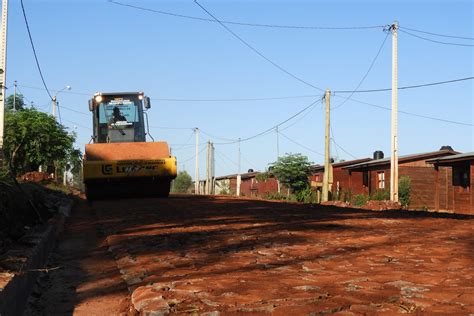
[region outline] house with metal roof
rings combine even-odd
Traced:
[[[455,213],[474,214],[474,191],[472,186],[474,183],[474,151],[466,153],[430,159],[428,162],[433,164],[436,173],[434,183],[435,205],[435,210],[440,210],[451,211]],[[448,167],[450,172],[446,173],[441,172]]]
[[[436,176],[436,172],[430,160],[455,155],[459,153],[448,148],[436,151],[399,156],[398,160],[399,166],[399,178],[404,177],[410,177],[411,185],[410,193],[411,199],[409,207],[415,209],[435,209],[435,199],[433,187]],[[342,168],[347,170],[352,178],[350,182],[352,192],[362,192],[367,195],[371,195],[379,191],[386,191],[390,190],[390,157],[385,158],[376,159],[347,166]],[[439,171],[444,175],[450,172],[445,168]],[[448,190],[451,188],[447,187],[442,190]]]

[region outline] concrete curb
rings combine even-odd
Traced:
[[[30,293],[33,288],[42,268],[46,265],[50,254],[54,248],[58,235],[63,229],[65,219],[70,213],[74,204],[74,200],[68,200],[65,204],[60,206],[57,214],[50,219],[45,225],[36,229],[19,239],[19,246],[6,252],[3,257],[11,269],[15,273],[0,273],[0,316],[17,315],[21,315],[25,310]]]

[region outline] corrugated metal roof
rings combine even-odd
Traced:
[[[455,161],[453,160],[459,161],[466,160],[470,160],[474,159],[474,152],[466,152],[468,153],[463,153],[449,156],[436,158],[430,159],[426,161],[434,163],[438,162],[440,162]]]
[[[441,155],[445,154],[446,155],[454,155],[458,153],[454,151],[448,150],[439,150],[439,151],[420,153],[408,155],[399,156],[398,158],[399,162],[414,160],[420,160],[428,158],[432,156]],[[373,166],[382,165],[390,163],[391,157],[381,159],[373,160],[366,162],[356,164],[345,167],[345,169],[354,169]]]
[[[362,158],[360,159],[352,160],[348,161],[344,161],[332,164],[333,168],[341,167],[345,166],[352,165],[364,162],[370,161],[373,159],[369,158]],[[312,171],[324,170],[324,165],[315,165],[311,166],[311,168]]]

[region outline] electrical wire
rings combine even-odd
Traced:
[[[242,142],[250,140],[269,133],[273,131],[275,128],[280,126],[287,122],[296,117],[310,108],[316,103],[320,101],[318,99],[298,112],[281,122],[261,132],[249,137],[240,139],[235,141],[223,143],[214,143],[217,144],[221,145],[230,144],[234,144],[238,142]]]
[[[311,113],[317,106],[313,106],[315,107],[311,107],[306,113],[301,116],[291,124],[287,126],[286,126],[283,128],[278,130],[284,131],[292,127],[297,124]]]
[[[230,24],[235,25],[255,27],[270,28],[290,29],[325,30],[353,30],[376,29],[383,28],[385,25],[361,26],[335,27],[315,26],[286,25],[271,24],[249,23],[233,21],[228,21],[222,20],[221,22],[225,24]],[[109,0],[110,3],[139,10],[146,11],[154,13],[176,17],[189,19],[207,22],[216,22],[215,20],[194,16],[185,15],[176,13],[142,7],[112,0]]]
[[[187,139],[183,145],[177,148],[174,148],[173,151],[178,151],[182,149],[186,146],[189,145],[193,145],[191,144],[187,144],[191,139],[194,135],[194,131],[192,131],[190,135]]]
[[[291,142],[309,151],[319,155],[323,156],[325,155],[312,149],[290,138],[283,133],[282,134],[279,130],[279,134]]]
[[[335,145],[348,155],[352,157],[353,159],[357,159],[358,158],[347,151],[341,146],[336,142],[334,138],[332,138],[333,141]]]
[[[222,157],[223,157],[227,160],[233,164],[238,167],[238,163],[237,163],[230,158],[226,155],[224,153],[215,151],[216,152]]]
[[[450,38],[462,39],[467,40],[474,40],[474,38],[473,37],[469,37],[450,35],[442,34],[424,31],[406,27],[399,26],[399,29],[404,29],[415,32],[422,33],[435,36]]]
[[[192,160],[197,156],[195,155],[191,157],[182,161],[178,161],[178,163],[185,163]],[[201,148],[201,151],[198,152],[198,155],[202,153],[206,148],[205,146],[202,150]]]
[[[360,87],[367,77],[372,69],[382,50],[390,33],[388,30],[387,33],[375,56],[366,72],[359,82],[357,86],[351,94],[342,102],[338,105],[331,110],[335,110],[343,106],[354,94]]]
[[[474,126],[474,124],[444,119],[441,118],[424,115],[414,113],[401,110],[398,110],[398,112],[406,115],[418,117],[426,119],[434,120],[443,122],[448,123],[466,126]],[[351,99],[351,101],[373,107],[379,108],[384,110],[391,111],[391,108],[386,106],[379,105],[358,100],[354,99]],[[336,97],[338,97],[337,94]]]
[[[19,88],[18,84],[17,86],[17,90],[19,93],[20,94],[22,95],[23,99],[27,101],[28,103],[32,103],[31,102],[22,92]],[[18,93],[16,94],[18,95]]]
[[[208,99],[210,98],[202,99],[190,99],[168,98],[151,98],[151,100],[161,101],[180,102],[239,102],[258,101],[279,100],[292,99],[309,98],[313,98],[318,95],[300,95],[298,96],[291,96],[271,97],[249,98],[237,98],[215,99]]]
[[[159,126],[148,126],[151,128],[161,129],[178,130],[186,130],[190,129],[192,130],[195,128],[193,127],[175,127]]]
[[[61,105],[62,108],[69,111],[79,114],[86,116],[90,116],[90,114],[85,112],[76,110],[65,106]]]
[[[23,0],[20,0],[22,10],[24,19],[28,34],[33,53],[40,76],[45,89],[51,100],[53,99],[53,97],[50,92],[47,86],[40,66],[35,47],[33,41],[28,22],[23,2]]]
[[[336,151],[338,147],[339,148],[345,153],[350,156],[354,159],[357,159],[357,157],[356,157],[352,154],[347,151],[341,146],[336,142],[334,133],[331,124],[330,128],[332,137],[331,138],[331,139],[335,145]]]
[[[93,93],[79,92],[75,91],[71,91],[66,90],[60,92],[65,94],[82,95],[89,96],[93,95]],[[46,90],[43,88],[37,87],[25,85],[17,85],[17,87],[19,86],[30,89],[39,90]],[[62,90],[60,89],[54,89],[57,90]]]
[[[439,44],[456,46],[473,47],[474,47],[474,44],[468,44],[458,43],[446,42],[430,39],[429,38],[414,34],[407,31],[402,30],[404,29],[399,29],[400,32],[404,33],[416,38],[431,42]]]
[[[308,86],[320,91],[324,91],[324,89],[318,87],[304,80],[292,73],[287,70],[280,65],[273,61],[251,45],[238,35],[218,19],[203,6],[196,0],[193,1],[205,12],[210,16],[217,22],[228,32],[242,43],[251,50],[279,70],[284,73],[298,81]]]
[[[214,98],[216,99],[208,98],[201,99],[197,98],[150,98],[151,100],[158,101],[181,102],[236,102],[259,101],[284,100],[289,99],[293,99],[312,98],[320,96],[318,95],[296,95],[294,96],[284,96],[270,97],[236,98]],[[91,96],[93,93],[65,91],[64,91],[61,93],[65,93],[79,95]],[[44,88],[29,86],[21,85],[21,87],[38,90],[45,90]]]
[[[234,139],[224,138],[217,136],[214,135],[206,132],[201,129],[199,129],[200,132],[210,137],[224,141],[237,142],[238,142],[238,139]]]
[[[464,81],[469,80],[473,80],[474,78],[472,75],[471,77],[467,77],[449,80],[437,82],[428,83],[415,85],[406,86],[398,87],[398,90],[402,90],[418,88],[432,86],[447,84],[451,83]],[[381,92],[390,91],[393,89],[389,88],[386,88],[382,89],[360,90],[353,91],[355,90],[336,90],[332,92],[336,93],[364,93]]]

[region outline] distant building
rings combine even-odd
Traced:
[[[474,191],[472,186],[474,182],[474,152],[454,155],[431,159],[427,161],[433,164],[435,169],[434,188],[434,209],[438,211],[441,210],[451,211],[455,213],[474,214]]]

